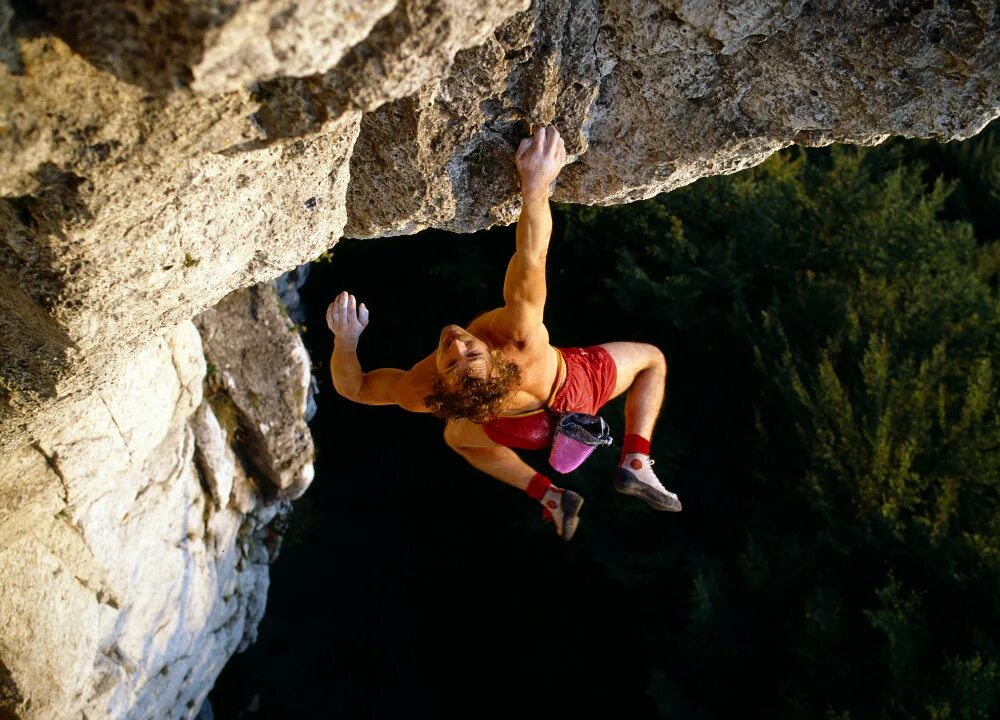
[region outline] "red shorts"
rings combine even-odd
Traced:
[[[551,445],[556,419],[559,414],[570,412],[580,412],[594,415],[611,397],[617,381],[617,371],[613,360],[608,352],[599,345],[585,348],[572,348],[558,349],[566,364],[566,376],[548,408],[551,412],[541,409],[523,414],[493,418],[482,425],[484,431],[491,440],[506,447],[534,450],[543,449]]]

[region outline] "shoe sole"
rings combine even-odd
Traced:
[[[631,473],[623,469],[619,469],[615,478],[615,488],[620,493],[640,498],[647,503],[650,507],[660,511],[679,512],[683,509],[679,500],[658,491],[641,481]]]
[[[580,520],[579,516],[580,510],[584,502],[583,497],[576,493],[571,491],[565,491],[562,500],[563,522],[563,527],[561,537],[567,541],[571,540],[577,529]]]

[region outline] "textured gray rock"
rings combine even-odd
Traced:
[[[890,134],[945,138],[968,137],[998,113],[998,11],[991,1],[936,5],[830,0],[603,0],[507,0],[498,4],[442,0],[339,2],[260,0],[227,3],[46,0],[47,18],[12,16],[8,0],[0,0],[0,268],[0,332],[25,342],[0,344],[0,448],[13,448],[57,423],[67,399],[98,385],[153,333],[212,306],[230,291],[277,276],[327,249],[343,234],[364,237],[413,232],[428,226],[467,231],[514,220],[518,209],[512,151],[530,123],[554,123],[563,131],[573,162],[561,176],[555,198],[565,202],[614,203],[640,199],[710,174],[736,171],[791,143],[878,142]]]
[[[791,143],[878,142],[890,135],[966,138],[999,114],[1000,11],[994,2],[925,3],[864,0],[557,0],[473,2],[462,0],[179,0],[43,0],[36,4],[0,0],[0,581],[0,715],[30,718],[192,716],[230,653],[252,641],[266,596],[266,564],[278,547],[268,526],[311,479],[312,445],[303,422],[309,363],[267,285],[230,295],[313,259],[341,238],[410,233],[429,226],[468,231],[514,220],[519,208],[512,152],[533,122],[558,125],[571,155],[554,194],[557,201],[614,204],[650,196],[709,174],[734,172]],[[198,313],[204,348],[190,321]]]
[[[277,138],[309,132],[317,123],[357,110],[370,111],[388,101],[410,95],[423,85],[446,75],[458,50],[481,44],[502,21],[528,6],[527,0],[503,0],[486,3],[476,3],[465,0],[404,0],[373,27],[368,37],[326,72],[303,78],[280,78],[260,83],[258,93],[263,107],[255,116],[269,138]]]
[[[18,72],[22,70],[16,44],[10,32],[10,23],[13,18],[13,11],[8,0],[1,0],[0,5],[0,62],[6,67],[8,72]]]
[[[103,0],[99,2],[79,2],[75,0],[40,0],[39,4],[49,18],[51,29],[91,64],[127,82],[157,93],[189,85],[202,92],[224,92],[240,88],[248,83],[277,75],[298,76],[331,68],[351,47],[364,39],[375,22],[394,8],[395,0],[245,0],[241,2],[211,2],[204,0],[150,0],[142,3],[125,0]]]
[[[225,299],[226,310],[198,318],[202,331],[218,345],[232,333],[242,334],[258,347],[239,347],[241,363],[223,370],[225,383],[208,373],[201,336],[190,321],[165,332],[139,351],[108,386],[72,404],[64,427],[7,456],[0,465],[0,601],[5,621],[0,627],[0,715],[45,720],[76,717],[145,719],[193,717],[230,655],[252,643],[265,607],[269,564],[281,539],[268,525],[289,508],[282,498],[303,492],[312,476],[312,443],[301,415],[310,378],[301,340],[282,313],[269,283]],[[264,424],[264,419],[286,425],[260,439],[245,433],[252,423]],[[278,379],[277,390],[247,399],[266,373]],[[221,332],[212,322],[227,323]]]
[[[36,718],[91,717],[161,717],[160,708],[199,702],[210,686],[201,678],[192,682],[192,668],[221,668],[219,653],[230,654],[239,642],[248,616],[244,594],[266,580],[266,570],[246,563],[238,570],[240,551],[234,544],[245,516],[231,511],[216,511],[205,498],[193,460],[196,439],[186,420],[201,403],[204,366],[198,334],[191,323],[185,323],[153,340],[106,390],[72,404],[72,422],[32,446],[22,448],[3,469],[0,487],[8,489],[33,478],[36,494],[29,507],[19,506],[0,524],[0,603],[6,619],[0,628],[0,657],[20,701],[2,708],[16,717]],[[165,408],[166,412],[150,415],[149,406]]]
[[[458,54],[449,72],[408,97],[365,114],[352,160],[347,235],[365,237],[414,232],[428,226],[464,231],[514,220],[518,211],[512,155],[527,123],[554,123],[564,135],[572,162],[560,177],[554,199],[565,202],[611,204],[633,201],[684,185],[702,176],[734,172],[757,163],[787,144],[877,143],[892,134],[944,138],[969,137],[997,115],[1000,102],[1000,43],[995,42],[1000,21],[995,3],[980,2],[958,7],[864,2],[753,0],[741,2],[618,2],[543,0],[505,22],[481,45]],[[369,201],[378,187],[382,202]]]
[[[221,27],[208,34],[205,52],[193,70],[193,88],[204,92],[234,90],[253,82],[281,75],[295,77],[323,72],[334,65],[348,50],[366,38],[374,24],[396,5],[395,0],[259,0],[240,5]]]
[[[202,313],[195,321],[201,332],[210,371],[208,385],[215,390],[212,401],[219,412],[223,412],[239,437],[242,451],[271,497],[290,500],[299,497],[312,481],[314,449],[311,435],[304,419],[307,409],[308,391],[312,381],[310,359],[293,322],[289,319],[271,283],[263,283],[229,295],[213,308]]]
[[[283,274],[274,280],[273,283],[279,299],[287,312],[290,319],[298,326],[304,328],[306,321],[306,309],[302,302],[299,291],[305,283],[308,277],[310,264],[306,263]],[[314,417],[318,409],[316,398],[319,388],[315,375],[312,375],[307,396],[304,419],[307,423]]]
[[[258,135],[248,116],[253,106],[244,92],[204,99],[184,92],[158,99],[95,70],[56,39],[21,42],[22,56],[33,72],[15,80],[12,104],[0,104],[0,167],[7,160],[4,193],[14,193],[0,202],[0,332],[23,341],[0,345],[1,426],[0,442],[17,434],[22,442],[30,424],[42,431],[53,426],[64,400],[97,385],[160,328],[189,319],[236,288],[269,279],[326,249],[339,237],[344,224],[349,155],[357,130],[358,114],[326,124],[326,130],[306,137],[251,148],[242,146]],[[71,147],[73,137],[85,138],[83,147]]]

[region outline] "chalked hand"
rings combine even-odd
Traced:
[[[356,349],[359,338],[369,321],[369,312],[364,303],[358,305],[355,296],[344,291],[338,295],[328,307],[326,317],[328,326],[335,336],[337,343],[343,343],[347,349]]]

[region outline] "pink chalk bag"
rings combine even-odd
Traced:
[[[601,417],[582,413],[567,413],[559,416],[556,423],[549,460],[551,467],[558,472],[564,474],[573,471],[587,459],[596,447],[612,443],[609,427]]]

